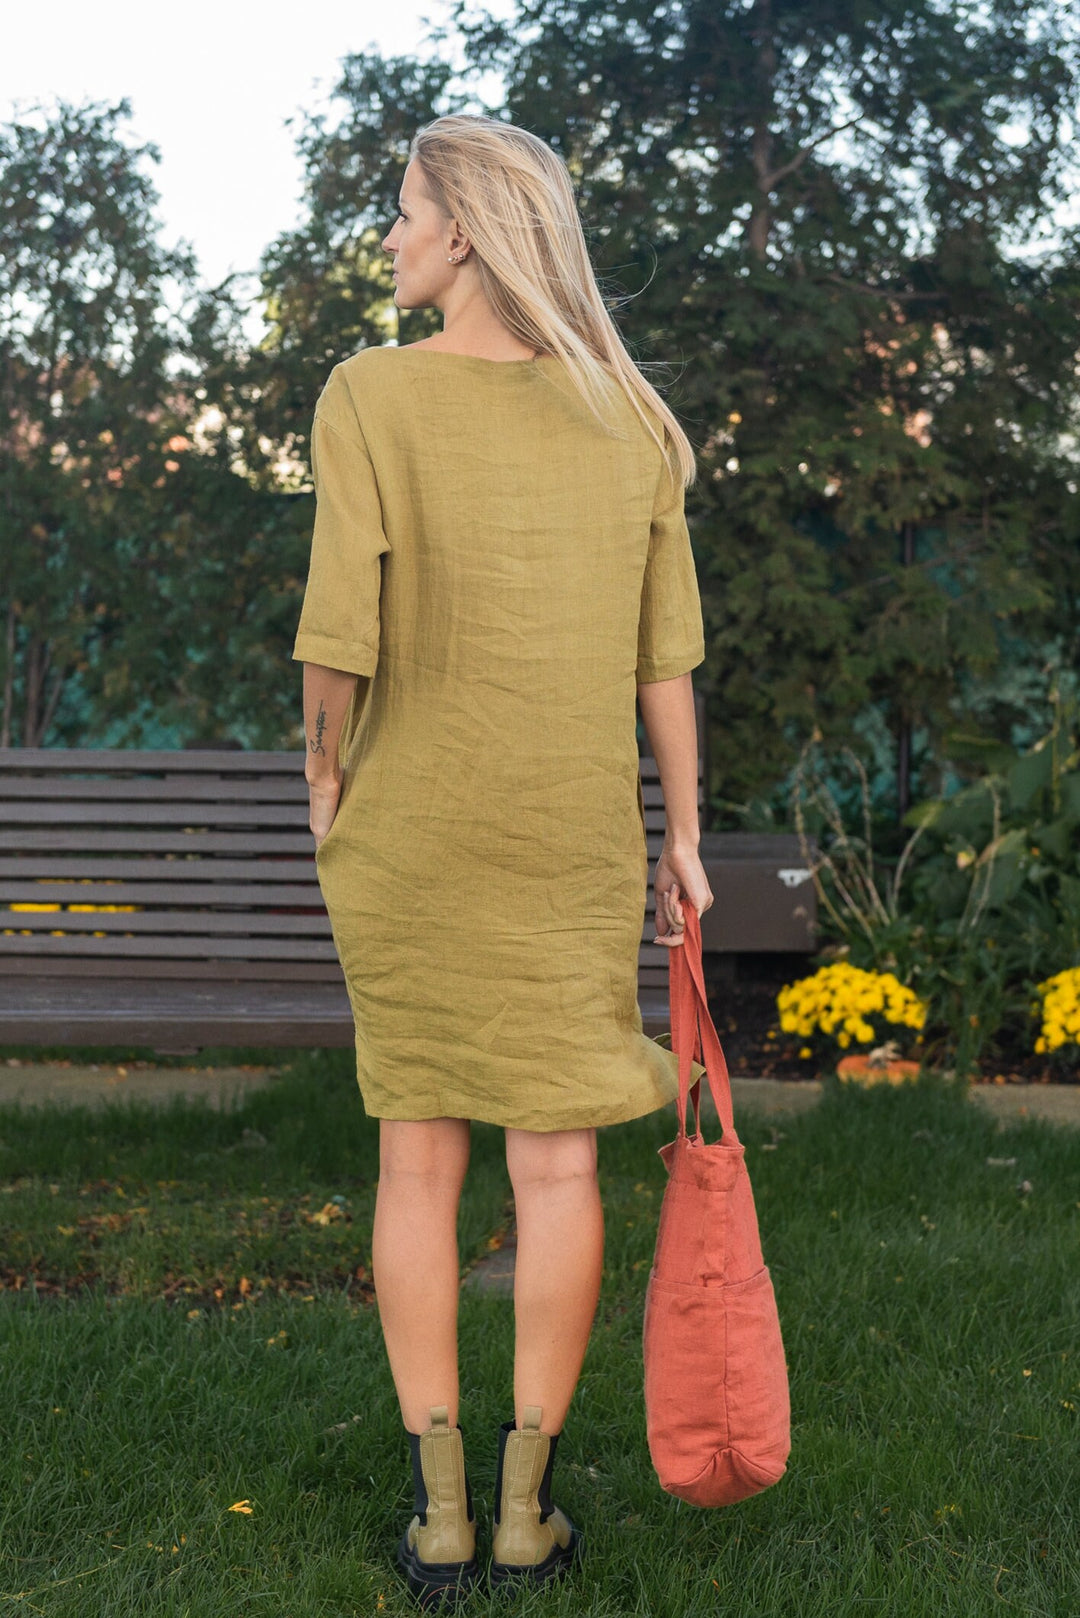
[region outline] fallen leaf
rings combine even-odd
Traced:
[[[361,1423],[363,1419],[360,1415],[353,1415],[347,1420],[336,1423],[323,1430],[326,1434],[346,1432],[353,1423]]]

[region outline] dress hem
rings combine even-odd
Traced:
[[[565,1130],[608,1127],[646,1116],[674,1103],[677,1096],[677,1088],[674,1093],[630,1102],[621,1107],[606,1109],[601,1116],[554,1122],[545,1114],[543,1122],[523,1122],[520,1110],[494,1108],[468,1115],[466,1121],[490,1124],[496,1127],[521,1129],[537,1133],[552,1133]],[[461,1117],[466,1115],[431,1110],[430,1106],[425,1110],[371,1111],[364,1101],[365,1114],[370,1118],[396,1122],[429,1121],[445,1117]],[[705,1076],[705,1068],[694,1060],[691,1065],[691,1084]]]

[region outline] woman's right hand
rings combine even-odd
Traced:
[[[330,829],[338,811],[342,784],[342,773],[335,777],[328,777],[309,781],[309,828],[315,838],[317,852]]]
[[[652,942],[672,947],[683,943],[685,920],[683,908],[684,903],[692,903],[699,917],[713,904],[714,898],[697,848],[664,845],[658,860],[654,875],[655,920],[656,934]]]

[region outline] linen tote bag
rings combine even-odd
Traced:
[[[732,1504],[774,1484],[783,1475],[790,1449],[790,1413],[787,1369],[771,1277],[763,1259],[754,1202],[742,1146],[735,1131],[728,1068],[706,1003],[699,918],[693,905],[684,899],[684,942],[669,949],[670,1044],[679,1057],[678,1136],[659,1152],[668,1172],[653,1263],[647,1287],[643,1337],[646,1422],[650,1454],[663,1490],[702,1508]],[[706,1145],[700,1130],[700,1079],[690,1088],[691,1062],[694,1057],[704,1065],[723,1131],[720,1142]],[[687,1099],[693,1102],[694,1134],[686,1133]]]

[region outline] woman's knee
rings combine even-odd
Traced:
[[[421,1121],[380,1120],[380,1180],[422,1182],[433,1186],[450,1185],[459,1187],[467,1166],[470,1140],[468,1120],[442,1118]]]
[[[520,1196],[531,1189],[573,1180],[595,1183],[597,1174],[596,1129],[541,1132],[506,1129],[506,1162],[515,1195]]]

